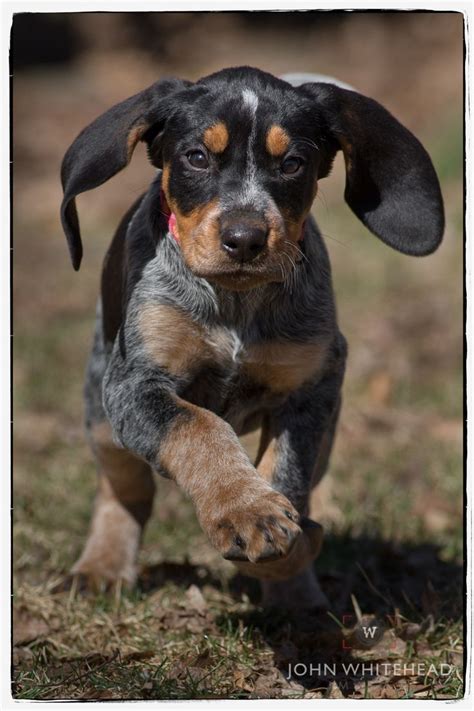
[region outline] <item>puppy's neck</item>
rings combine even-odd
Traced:
[[[216,285],[212,286],[216,297],[219,317],[223,325],[242,331],[247,330],[260,312],[274,296],[274,285],[270,284],[243,291],[233,291]]]

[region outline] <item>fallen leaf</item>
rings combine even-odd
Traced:
[[[251,681],[252,670],[245,668],[234,670],[233,677],[235,687],[247,691],[253,691],[254,686]]]
[[[330,682],[327,693],[326,694],[326,698],[333,699],[341,699],[345,698],[344,695],[336,682]]]
[[[201,614],[204,614],[207,609],[207,604],[202,594],[200,589],[193,583],[186,591],[186,597],[188,602],[191,609],[195,610]]]
[[[394,684],[388,684],[382,687],[381,698],[392,699],[396,699],[401,697],[405,692],[405,690],[401,688]]]
[[[275,684],[274,680],[268,677],[264,676],[259,676],[256,681],[253,689],[251,695],[252,698],[273,698],[276,696],[275,691]]]

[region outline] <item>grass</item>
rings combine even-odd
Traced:
[[[270,612],[261,609],[257,583],[241,578],[211,549],[199,527],[190,503],[169,481],[159,480],[155,514],[142,541],[140,586],[134,591],[115,590],[111,595],[84,596],[60,584],[81,549],[88,525],[95,482],[94,465],[82,434],[82,378],[92,330],[100,260],[113,224],[102,224],[96,211],[88,218],[98,239],[87,244],[88,258],[79,276],[71,276],[64,252],[57,249],[58,227],[44,216],[21,212],[15,235],[15,284],[14,624],[13,693],[17,699],[122,699],[287,698],[458,698],[463,694],[462,425],[462,210],[457,116],[435,134],[435,157],[445,181],[447,228],[444,247],[427,260],[413,260],[391,251],[367,233],[340,201],[343,178],[340,164],[315,207],[331,255],[342,330],[349,339],[350,353],[342,417],[329,475],[314,497],[314,517],[326,527],[326,539],[317,567],[321,583],[332,604],[331,614]],[[374,616],[385,621],[386,631],[379,643],[370,649],[343,646],[359,623]],[[418,664],[416,673],[342,674],[342,663]],[[309,673],[286,678],[293,664],[337,664],[336,675]],[[41,246],[29,238],[32,230],[44,232]],[[450,669],[444,676],[436,672],[444,662]],[[256,440],[245,443],[254,452]]]

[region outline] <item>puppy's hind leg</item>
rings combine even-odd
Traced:
[[[132,586],[137,576],[136,562],[143,528],[151,513],[155,486],[150,467],[126,450],[118,448],[112,441],[110,425],[104,421],[92,427],[90,435],[98,467],[98,488],[90,531],[84,550],[72,570],[72,574],[83,574],[91,586],[100,587],[102,583],[109,584],[120,581]]]
[[[87,371],[85,392],[86,404],[86,424],[89,438],[98,468],[98,488],[89,535],[82,553],[72,569],[72,574],[81,575],[88,585],[95,588],[121,581],[132,586],[137,576],[136,561],[143,529],[152,511],[155,485],[151,468],[142,460],[114,443],[111,429],[102,406],[102,381],[106,365],[106,354],[103,346],[101,321],[99,312],[94,344]]]

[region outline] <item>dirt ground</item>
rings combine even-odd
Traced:
[[[72,22],[79,49],[68,63],[18,65],[14,78],[14,608],[13,695],[28,699],[355,698],[458,698],[463,692],[463,484],[462,472],[463,227],[463,69],[462,16],[452,13],[353,13],[342,16],[325,13],[307,16],[224,13],[127,16],[79,14]],[[64,152],[78,132],[101,112],[167,74],[195,79],[227,65],[252,64],[277,74],[287,71],[314,71],[334,75],[382,103],[419,137],[431,154],[441,180],[448,221],[443,244],[435,255],[415,260],[391,251],[365,230],[343,202],[344,170],[340,157],[332,175],[322,184],[314,210],[330,251],[341,326],[351,345],[342,417],[330,470],[314,500],[314,517],[326,527],[325,545],[316,566],[332,608],[328,614],[269,612],[260,608],[258,588],[218,557],[200,531],[190,504],[170,482],[159,481],[155,515],[146,532],[140,560],[142,572],[137,590],[85,596],[60,586],[84,541],[94,492],[95,470],[83,433],[82,379],[91,337],[102,256],[121,213],[146,186],[154,172],[139,148],[129,168],[104,186],[78,199],[86,255],[79,274],[72,272],[58,218],[60,199],[59,167]],[[378,643],[364,649],[356,630],[373,618],[383,621],[385,633]],[[342,664],[387,663],[369,673],[347,672]],[[305,665],[305,673],[288,675],[297,663]],[[245,444],[254,451],[255,437]]]

